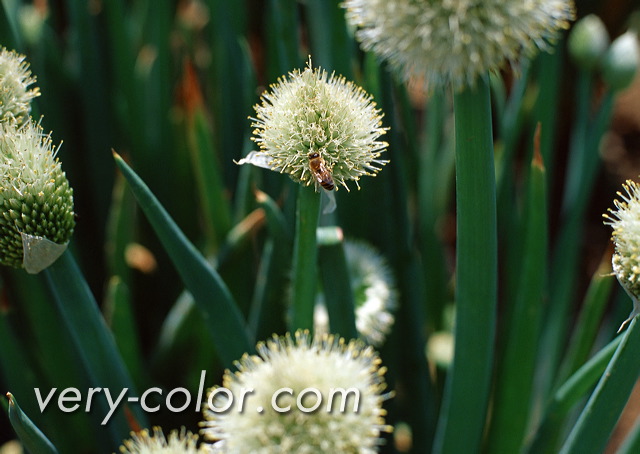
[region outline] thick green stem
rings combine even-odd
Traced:
[[[293,276],[291,317],[290,322],[291,332],[300,329],[313,329],[313,317],[317,280],[317,257],[316,230],[318,221],[320,202],[320,194],[315,192],[312,187],[300,186],[298,196],[298,204],[296,212],[296,227],[293,257]]]
[[[457,244],[455,354],[452,367],[447,378],[444,400],[434,448],[435,453],[478,453],[484,426],[492,371],[497,283],[497,249],[495,183],[489,86],[487,80],[479,80],[476,86],[454,95],[456,150]]]

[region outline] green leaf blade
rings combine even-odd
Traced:
[[[211,267],[179,228],[146,185],[138,176],[119,156],[115,155],[116,163],[127,180],[138,202],[165,248],[185,285],[193,295],[205,318],[218,352],[225,366],[229,367],[246,352],[252,351],[251,343],[247,334],[245,322],[228,289],[217,272]]]

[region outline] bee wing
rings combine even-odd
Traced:
[[[234,162],[239,165],[247,164],[251,164],[262,168],[273,169],[269,164],[271,160],[270,156],[263,152],[255,151],[250,151],[246,157]]]
[[[328,191],[323,189],[321,192],[326,197],[322,197],[324,203],[324,207],[322,211],[323,214],[328,214],[334,212],[337,207],[335,196],[335,191]]]

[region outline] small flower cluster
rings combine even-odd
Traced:
[[[31,110],[30,101],[40,93],[37,88],[27,88],[36,81],[31,75],[24,56],[2,49],[0,53],[0,263],[19,268],[23,267],[30,273],[36,273],[52,264],[64,251],[74,229],[75,217],[73,210],[73,192],[57,158],[50,135],[44,134],[41,126],[33,121],[29,114]]]
[[[259,145],[261,151],[252,153],[244,159],[240,160],[239,164],[249,163],[287,174],[295,181],[308,186],[313,184],[318,189],[323,181],[332,180],[348,190],[347,181],[353,180],[359,188],[358,181],[364,175],[375,175],[387,161],[378,158],[389,144],[378,139],[387,132],[381,123],[382,115],[369,95],[353,83],[333,74],[329,77],[325,70],[311,68],[311,61],[302,73],[296,69],[286,78],[282,78],[262,95],[262,103],[255,106],[256,118],[252,118],[255,135],[252,139]]]
[[[456,89],[473,84],[478,76],[488,71],[496,71],[506,62],[515,63],[523,54],[530,55],[538,48],[548,48],[547,41],[555,39],[559,30],[568,28],[569,22],[574,16],[573,2],[569,0],[495,0],[473,1],[468,0],[448,1],[406,0],[345,0],[342,5],[346,10],[346,20],[357,29],[356,36],[364,50],[374,52],[386,60],[407,79],[411,76],[423,76],[432,87],[450,84]]]

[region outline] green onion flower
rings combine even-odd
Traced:
[[[64,251],[74,229],[75,223],[73,208],[73,192],[59,162],[55,156],[57,151],[53,149],[50,135],[45,135],[41,127],[30,119],[20,127],[14,122],[0,123],[0,263],[18,268],[23,267],[30,273],[36,273],[52,264]]]
[[[365,51],[371,50],[386,60],[407,79],[412,75],[423,76],[431,86],[442,86],[450,83],[457,89],[473,84],[478,76],[490,71],[496,71],[506,62],[515,63],[522,54],[531,55],[537,48],[547,48],[547,41],[555,39],[559,30],[567,28],[574,14],[573,2],[569,0],[495,0],[473,1],[469,0],[447,1],[412,0],[345,0],[342,5],[346,10],[347,21],[357,29],[356,36]]]
[[[624,321],[620,328],[621,331],[635,316],[640,315],[640,304],[638,300],[640,296],[640,186],[629,179],[623,187],[627,194],[618,193],[620,200],[613,201],[617,210],[610,210],[611,216],[605,214],[605,224],[610,225],[613,229],[612,237],[614,242],[615,250],[612,260],[613,271],[620,283],[632,300],[633,304],[633,309],[628,319]]]
[[[354,299],[356,318],[356,327],[360,335],[368,343],[374,346],[379,346],[383,344],[394,322],[394,317],[393,313],[397,307],[397,293],[395,279],[384,257],[370,245],[360,241],[346,240],[344,244],[344,248]],[[329,323],[322,295],[319,295],[319,300],[315,310],[314,317],[315,332],[328,332]]]
[[[179,433],[177,430],[172,431],[167,440],[160,427],[154,427],[152,436],[147,429],[137,433],[131,432],[131,439],[125,441],[119,452],[123,454],[193,454],[200,452],[196,447],[198,436],[194,435],[182,428]]]
[[[35,82],[24,56],[8,50],[2,47],[0,50],[0,122],[14,122],[21,123],[28,119],[31,110],[30,101],[40,95],[38,88],[27,88]]]
[[[262,104],[254,106],[257,114],[253,119],[254,135],[253,140],[260,146],[260,151],[253,152],[237,163],[242,164],[248,163],[290,175],[292,179],[305,185],[333,189],[333,182],[343,186],[348,190],[347,181],[353,180],[359,188],[358,181],[364,175],[375,175],[387,161],[378,159],[388,144],[378,139],[387,131],[381,124],[382,116],[371,96],[362,89],[343,77],[333,74],[329,77],[323,69],[312,69],[310,62],[303,72],[295,70],[286,78],[282,78],[262,95]]]
[[[382,393],[386,387],[383,375],[386,369],[380,366],[380,360],[373,348],[355,340],[346,343],[342,338],[326,335],[311,340],[308,332],[298,331],[294,336],[276,337],[257,346],[258,355],[245,355],[236,365],[238,372],[225,371],[223,386],[230,394],[219,392],[221,388],[212,388],[204,412],[205,419],[201,432],[205,439],[213,441],[213,452],[241,454],[266,453],[292,454],[351,453],[369,454],[376,452],[381,442],[381,432],[391,431],[384,423],[385,412],[381,403],[391,395]],[[238,399],[244,390],[253,390],[244,398],[241,408]],[[230,406],[226,411],[213,411]],[[230,403],[228,395],[235,399]]]

